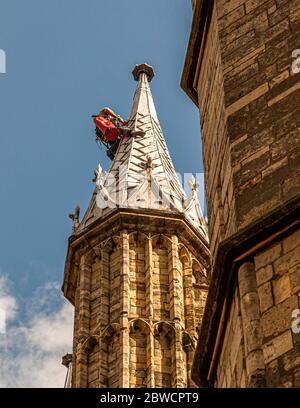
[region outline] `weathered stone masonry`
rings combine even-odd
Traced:
[[[96,235],[88,245],[83,242],[78,255],[80,260],[74,279],[79,283],[66,296],[75,296],[75,320],[73,362],[73,385],[77,387],[178,387],[191,386],[190,373],[195,342],[203,313],[208,285],[207,271],[204,264],[208,267],[207,260],[199,259],[195,249],[191,250],[174,233],[161,233],[147,232],[143,227],[143,231],[124,229],[99,243]],[[109,235],[107,230],[102,234]]]
[[[292,51],[300,47],[300,2],[296,0],[199,0],[194,2],[194,19],[182,79],[182,87],[199,107],[201,120],[203,155],[212,260],[212,278],[193,370],[193,377],[198,384],[222,387],[257,387],[270,386],[299,387],[300,358],[299,337],[291,331],[292,311],[299,308],[299,257],[300,161],[300,75],[292,72]]]

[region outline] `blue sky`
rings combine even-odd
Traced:
[[[0,23],[0,49],[5,50],[7,61],[7,74],[0,74],[0,189],[1,205],[0,272],[9,278],[11,295],[15,296],[20,305],[19,318],[24,310],[23,305],[29,303],[38,289],[53,281],[61,284],[68,237],[71,232],[71,222],[67,216],[78,203],[84,212],[93,189],[92,179],[94,170],[99,161],[106,170],[110,164],[104,151],[100,151],[94,140],[94,128],[90,116],[105,106],[109,106],[126,118],[129,112],[136,84],[130,73],[136,63],[147,62],[154,66],[156,76],[151,84],[158,115],[176,170],[181,173],[202,171],[199,120],[198,110],[180,88],[180,81],[191,24],[192,13],[190,0],[91,0],[87,1],[61,0],[42,1],[38,0],[3,0],[1,4]],[[47,308],[57,308],[56,296],[51,296]]]

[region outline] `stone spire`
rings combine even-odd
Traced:
[[[140,208],[155,209],[163,211],[181,213],[201,234],[207,241],[207,230],[206,225],[197,196],[192,189],[191,198],[187,197],[176,173],[167,148],[162,130],[159,123],[149,83],[154,76],[153,68],[147,64],[135,65],[133,72],[134,78],[138,83],[128,121],[128,126],[131,130],[144,132],[143,136],[134,136],[124,143],[120,143],[109,172],[105,174],[98,170],[96,180],[96,189],[90,205],[79,227],[78,232],[85,228],[92,222],[116,208]]]
[[[138,83],[128,124],[132,130],[138,130],[124,143],[120,143],[110,170],[106,175],[99,165],[95,173],[96,188],[92,201],[81,223],[77,224],[77,213],[71,217],[75,222],[72,235],[69,240],[64,273],[63,291],[65,296],[75,307],[72,361],[68,376],[72,387],[99,387],[103,388],[152,387],[180,388],[194,386],[190,375],[195,344],[202,319],[210,277],[209,272],[210,258],[204,221],[197,198],[197,185],[193,179],[191,183],[191,196],[187,198],[173,167],[157,117],[149,85],[154,70],[146,64],[136,66],[133,73]]]

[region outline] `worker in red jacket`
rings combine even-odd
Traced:
[[[144,132],[140,131],[136,131],[132,132],[128,127],[126,127],[127,122],[123,120],[120,116],[116,114],[109,108],[105,107],[100,112],[98,115],[93,115],[96,128],[97,136],[102,140],[109,143],[117,140],[120,135],[125,135],[129,136],[133,135],[138,136],[143,136]]]
[[[125,121],[121,117],[117,115],[109,108],[103,108],[98,115],[94,115],[94,122],[96,126],[96,133],[98,138],[105,142],[110,144],[115,142],[121,134],[121,127],[125,125]]]
[[[112,146],[107,151],[109,157],[113,159],[115,153],[120,142],[121,136],[123,142],[127,141],[130,136],[144,136],[145,132],[141,131],[131,131],[131,129],[126,126],[127,122],[123,120],[120,116],[115,114],[110,108],[104,107],[98,115],[93,115],[95,126],[96,124],[96,140],[101,140],[104,144]]]

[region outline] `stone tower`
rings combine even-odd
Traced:
[[[179,387],[192,386],[190,372],[198,329],[203,313],[209,278],[209,256],[206,226],[197,198],[195,182],[191,184],[191,196],[187,197],[176,174],[168,152],[155,109],[149,85],[154,73],[152,68],[146,64],[135,66],[133,74],[138,83],[129,120],[129,128],[145,132],[143,136],[134,136],[120,143],[108,174],[104,174],[99,166],[96,175],[96,187],[90,204],[81,222],[78,221],[78,212],[73,216],[74,222],[73,233],[70,237],[64,275],[63,291],[66,298],[73,304],[75,309],[72,366],[72,387]]]
[[[193,378],[200,385],[220,387],[300,387],[300,330],[298,325],[300,314],[300,129],[300,0],[194,0],[192,28],[182,78],[182,86],[200,110],[210,245],[212,257],[212,279],[193,367]]]

